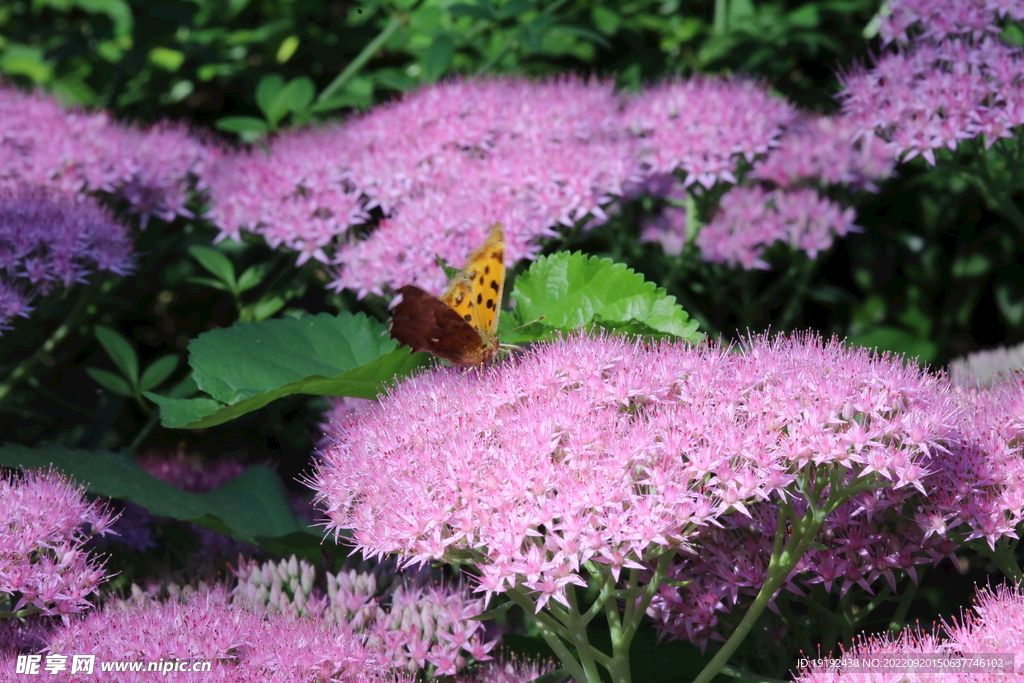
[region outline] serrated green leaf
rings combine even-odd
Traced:
[[[90,377],[104,388],[113,393],[122,396],[131,398],[134,395],[131,387],[123,377],[107,371],[98,368],[86,367],[85,370]]]
[[[163,383],[177,368],[179,360],[177,354],[169,354],[159,358],[149,365],[143,372],[140,381],[140,389],[144,391],[149,391]]]
[[[403,376],[427,362],[427,354],[411,354],[386,335],[383,325],[360,314],[343,313],[337,316],[322,314],[236,324],[229,328],[214,330],[199,336],[189,345],[190,363],[196,383],[210,397],[175,399],[146,392],[145,396],[160,406],[162,424],[167,427],[200,428],[219,424],[262,407],[277,398],[295,394],[331,395],[373,398],[396,376]]]
[[[234,267],[230,259],[218,250],[210,247],[200,246],[189,247],[189,253],[208,271],[225,284],[229,291],[237,292],[237,281]]]
[[[116,453],[51,446],[33,449],[14,444],[0,445],[0,465],[8,467],[53,467],[86,486],[90,492],[137,503],[155,515],[195,523],[247,543],[263,544],[297,533],[320,537],[295,516],[288,503],[286,490],[279,477],[264,465],[249,466],[241,475],[215,490],[203,493],[187,492],[152,476],[130,458]]]
[[[516,314],[520,321],[527,322],[545,316],[539,324],[548,329],[569,331],[597,323],[604,327],[642,334],[653,334],[657,336],[675,336],[694,341],[702,340],[704,335],[697,330],[697,325],[664,289],[658,287],[622,264],[606,259],[562,252],[539,259],[517,278],[511,295],[516,301]]]
[[[454,57],[455,47],[453,39],[448,34],[442,34],[435,37],[433,41],[421,58],[420,62],[425,80],[429,83],[434,82],[448,70]]]
[[[221,118],[216,121],[216,127],[227,132],[238,133],[265,133],[269,131],[269,127],[266,121],[254,117],[246,116],[230,116]]]
[[[139,360],[135,350],[129,341],[113,329],[102,325],[96,325],[95,334],[101,345],[131,385],[138,385]]]

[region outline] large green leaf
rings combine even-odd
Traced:
[[[658,287],[622,264],[606,259],[562,252],[539,259],[517,278],[511,295],[516,302],[516,313],[519,320],[527,323],[544,315],[539,326],[551,330],[567,331],[595,325],[608,329],[659,337],[674,336],[693,341],[701,341],[704,335],[697,330],[697,325],[664,289]],[[538,326],[533,324],[530,329],[535,330]]]
[[[289,506],[284,485],[272,470],[262,465],[250,466],[239,476],[217,489],[202,493],[186,492],[147,473],[128,456],[97,450],[70,449],[60,446],[47,446],[34,449],[15,444],[0,445],[0,465],[7,467],[55,468],[84,486],[92,493],[134,502],[156,515],[194,523],[244,542],[273,547],[287,537],[289,545],[303,545],[296,540],[306,536],[306,544],[320,542],[320,535],[299,520]]]
[[[391,379],[403,376],[426,362],[426,354],[411,354],[387,336],[383,325],[362,315],[343,313],[337,317],[322,313],[318,315],[234,324],[231,328],[213,330],[192,341],[189,347],[191,365],[195,382],[209,397],[186,399],[169,398],[148,392],[144,395],[160,406],[162,424],[167,427],[198,428],[213,426],[260,408],[277,398],[295,394],[329,395],[374,398]]]

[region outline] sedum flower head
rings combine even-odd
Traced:
[[[936,149],[956,149],[961,140],[984,136],[986,147],[1000,138],[1013,136],[1012,129],[1024,123],[1024,89],[1021,85],[1024,74],[1024,53],[989,37],[976,42],[961,38],[950,38],[938,43],[920,42],[881,57],[872,68],[855,70],[843,77],[843,90],[840,94],[844,112],[867,138],[876,134],[886,141],[889,152],[905,162],[919,155],[934,166]]]
[[[882,13],[879,32],[884,42],[898,41],[904,43],[916,40],[940,41],[951,36],[966,35],[977,40],[986,37],[998,37],[1002,29],[997,22],[1003,19],[1018,21],[1024,19],[1024,5],[1016,0],[889,0],[886,12]]]
[[[860,128],[854,121],[842,116],[806,116],[792,122],[777,147],[771,150],[766,157],[755,162],[751,177],[786,188],[805,182],[827,185],[845,185],[874,189],[872,181],[888,178],[893,172],[895,160],[878,138],[861,136]]]
[[[915,442],[931,444],[919,464],[919,487],[866,490],[838,508],[822,527],[815,547],[809,549],[783,588],[800,596],[817,586],[844,596],[853,588],[872,595],[884,580],[895,593],[899,574],[917,580],[916,565],[940,562],[967,545],[995,548],[997,542],[1016,539],[1016,530],[1024,520],[1024,418],[1024,387],[1018,381],[988,389],[954,388],[938,377],[934,400],[913,406],[917,423],[908,433]],[[688,584],[682,589],[663,587],[651,610],[665,634],[703,644],[728,632],[738,605],[749,603],[763,584],[771,554],[778,517],[777,505],[771,500],[752,507],[750,516],[728,515],[701,536],[698,552],[682,556],[669,575]],[[878,439],[867,429],[853,441],[864,447]]]
[[[740,158],[750,163],[777,145],[784,128],[795,116],[795,110],[785,101],[772,97],[763,86],[747,81],[695,78],[687,80],[671,80],[649,89],[634,98],[625,113],[633,132],[640,137],[640,159],[650,173],[671,173],[678,170],[685,174],[684,188],[696,183],[709,190],[716,182],[737,183],[735,175]]]
[[[769,264],[761,258],[766,250],[776,242],[782,242],[794,249],[804,251],[812,259],[832,246],[836,236],[844,236],[860,229],[854,224],[855,214],[852,208],[844,209],[812,188],[768,190],[758,185],[733,187],[722,198],[718,212],[696,237],[696,243],[706,261],[738,265],[745,269],[769,269]]]
[[[83,547],[90,533],[106,534],[113,520],[105,509],[86,500],[83,491],[55,472],[31,471],[22,476],[0,474],[0,558],[0,600],[10,602],[3,610],[17,612],[26,608],[30,614],[63,615],[87,609],[91,606],[87,598],[108,578],[103,572],[103,563],[89,556]]]
[[[377,654],[380,666],[412,673],[429,668],[437,675],[454,675],[465,670],[470,662],[478,664],[492,660],[489,653],[497,643],[484,638],[483,622],[473,619],[485,613],[484,601],[470,597],[465,589],[456,585],[435,585],[427,572],[422,574],[397,572],[390,563],[381,563],[371,570],[350,569],[327,575],[326,596],[317,588],[315,567],[292,556],[289,560],[259,564],[254,561],[240,563],[237,575],[239,580],[236,595],[276,611],[300,615],[314,615],[330,621],[348,625],[363,636],[366,646]]]
[[[941,632],[930,633],[908,628],[896,636],[858,637],[850,649],[843,648],[842,657],[880,655],[890,658],[901,655],[938,655],[942,657],[967,658],[997,654],[1013,654],[1015,667],[998,673],[982,664],[983,671],[969,671],[952,666],[943,671],[911,674],[912,678],[908,678],[907,668],[883,666],[869,673],[851,673],[820,665],[798,671],[794,678],[797,683],[835,683],[843,681],[870,683],[897,683],[908,680],[926,680],[930,683],[992,683],[1008,681],[1015,683],[1023,678],[1021,663],[1024,650],[1024,595],[1019,587],[1013,588],[1004,585],[994,589],[979,590],[977,603],[961,622],[943,623]]]
[[[27,317],[31,310],[30,303],[35,297],[48,295],[59,287],[69,288],[76,284],[86,282],[89,274],[96,271],[106,271],[124,275],[132,269],[132,242],[127,229],[91,197],[70,195],[24,186],[13,188],[0,188],[0,328],[17,316]]]
[[[145,130],[116,123],[104,112],[89,113],[79,109],[67,109],[43,94],[26,94],[12,87],[0,87],[0,120],[4,124],[0,139],[0,187],[32,185],[74,194],[86,191],[108,193],[118,200],[126,201],[131,211],[140,215],[144,224],[152,215],[169,221],[176,215],[191,216],[185,207],[191,187],[204,174],[218,152],[188,132],[184,127],[164,122]]]
[[[591,214],[603,219],[602,208],[632,174],[632,140],[619,120],[611,84],[563,78],[539,83],[513,79],[454,81],[427,88],[339,125],[285,134],[270,144],[269,153],[250,152],[227,156],[210,179],[214,205],[211,216],[224,235],[237,238],[242,230],[263,234],[272,247],[283,246],[300,251],[299,263],[313,258],[340,266],[335,288],[378,293],[410,282],[432,287],[434,252],[454,263],[462,261],[492,222],[503,221],[509,241],[506,250],[510,262],[536,253],[533,241],[551,234],[554,224],[569,224]],[[384,217],[366,239],[345,241],[349,228],[369,222],[371,209],[379,209]],[[334,243],[340,243],[335,258],[327,254]]]
[[[217,587],[209,591],[189,593],[164,602],[148,599],[112,603],[56,630],[50,638],[45,652],[57,655],[80,653],[96,654],[98,661],[210,661],[211,672],[174,673],[175,680],[247,683],[268,680],[299,683],[320,682],[368,683],[397,680],[384,673],[373,653],[361,645],[359,637],[344,625],[332,624],[317,619],[301,618],[228,602],[226,590]],[[168,680],[169,676],[158,672],[105,672],[104,681],[131,683]],[[51,680],[78,680],[81,675],[63,671]],[[0,662],[4,670],[13,670],[13,661]]]
[[[533,593],[539,609],[551,599],[563,601],[566,584],[582,584],[586,562],[606,564],[615,577],[668,549],[688,546],[699,531],[731,511],[748,516],[752,504],[782,494],[804,465],[829,463],[854,473],[875,473],[899,489],[920,484],[919,461],[935,444],[940,428],[923,409],[934,401],[939,380],[887,358],[806,338],[752,341],[743,354],[720,348],[573,336],[481,372],[438,370],[408,380],[359,417],[325,453],[314,482],[332,530],[351,529],[355,546],[368,556],[401,553],[410,563],[468,557],[479,566],[479,590],[489,594],[515,587]]]

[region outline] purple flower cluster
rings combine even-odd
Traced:
[[[934,166],[936,149],[955,149],[960,141],[984,135],[986,147],[1003,137],[1013,137],[1012,129],[1024,123],[1024,52],[988,35],[977,40],[965,37],[953,37],[936,40],[929,39],[930,32],[879,58],[871,69],[857,69],[842,78],[844,90],[840,93],[845,115],[854,121],[863,136],[877,135],[886,141],[889,152],[905,162],[919,155]],[[953,7],[972,3],[932,3],[938,12],[955,14]]]
[[[124,275],[132,269],[132,242],[127,229],[91,197],[70,195],[22,186],[17,188],[0,188],[0,329],[16,316],[28,316],[32,299],[51,293],[59,284],[66,288],[86,281],[87,275],[95,271],[106,271]]]
[[[785,123],[785,130],[776,132],[770,148],[756,158],[747,180],[724,194],[711,221],[699,231],[696,242],[705,261],[741,266],[745,269],[770,267],[762,257],[767,248],[779,241],[814,258],[831,247],[835,239],[856,230],[854,212],[821,195],[814,187],[821,185],[845,185],[852,188],[875,189],[873,181],[887,177],[893,173],[895,160],[882,141],[876,138],[859,137],[862,130],[846,117],[791,117]],[[644,225],[642,240],[660,243],[667,254],[680,254],[687,238],[687,211],[670,204],[659,216]]]
[[[509,79],[448,83],[429,88],[339,125],[287,134],[270,143],[269,154],[255,151],[224,157],[210,183],[215,203],[211,215],[224,236],[238,237],[242,229],[263,234],[272,246],[282,245],[301,251],[300,260],[333,261],[324,250],[354,226],[367,222],[370,210],[379,207],[385,217],[367,239],[340,244],[333,262],[341,267],[334,287],[376,293],[411,282],[430,287],[444,284],[433,262],[435,252],[453,263],[460,262],[484,235],[487,226],[499,220],[507,227],[509,261],[534,255],[536,238],[551,235],[554,224],[570,224],[588,215],[604,216],[601,207],[621,192],[621,185],[632,173],[631,139],[618,120],[618,103],[609,84],[564,78],[540,83]]]
[[[475,374],[442,369],[407,380],[356,419],[324,454],[314,485],[334,530],[351,529],[354,543],[367,556],[399,553],[412,562],[472,557],[480,572],[478,589],[488,594],[515,588],[529,592],[540,609],[551,599],[566,604],[565,586],[587,584],[583,577],[603,564],[617,581],[621,569],[638,569],[658,554],[699,544],[702,530],[733,512],[747,517],[757,502],[784,495],[805,465],[839,467],[850,478],[871,473],[891,481],[896,491],[919,487],[927,471],[921,465],[948,435],[951,410],[939,379],[886,358],[811,339],[753,340],[743,354],[720,348],[580,337],[539,347],[513,361]]]
[[[163,602],[153,600],[113,603],[53,631],[45,651],[54,655],[95,654],[99,661],[190,661],[211,663],[210,672],[175,673],[173,680],[224,683],[251,683],[268,680],[301,683],[314,680],[351,683],[398,682],[412,679],[387,674],[376,657],[346,625],[267,611],[228,601],[226,590],[218,587]],[[104,672],[104,681],[131,683],[169,680],[162,672],[125,672]],[[57,681],[79,680],[82,674],[71,674],[68,669],[46,678]],[[14,671],[13,656],[0,661],[0,671]]]
[[[892,174],[896,159],[886,150],[882,141],[872,137],[862,137],[860,128],[849,118],[841,116],[806,116],[795,119],[788,127],[779,145],[766,156],[755,163],[750,177],[771,183],[780,188],[791,188],[800,184],[846,185],[855,188],[876,189],[872,181],[887,178]]]
[[[649,89],[630,101],[625,113],[632,132],[639,137],[638,158],[649,173],[685,172],[684,189],[695,183],[707,189],[719,182],[737,183],[736,172],[739,159],[744,159],[748,164],[778,145],[784,129],[797,114],[787,101],[772,97],[766,88],[750,81],[695,78],[687,80],[672,80]]]
[[[811,259],[832,246],[836,236],[844,236],[860,229],[854,224],[855,213],[852,208],[844,209],[833,201],[822,196],[813,188],[767,190],[762,185],[746,185],[733,188],[722,197],[719,210],[711,221],[697,234],[696,243],[707,261],[741,266],[745,269],[767,269],[771,266],[761,258],[765,250],[777,241],[782,241],[794,249],[805,251]]]
[[[965,35],[977,40],[987,37],[998,37],[1002,30],[998,22],[1002,19],[1017,21],[1024,20],[1024,4],[1016,0],[890,0],[887,4],[887,12],[883,13],[879,33],[886,43],[894,41],[905,43],[923,39],[938,42],[952,36]]]
[[[912,439],[923,441],[927,430],[942,426],[943,438],[929,447],[918,465],[920,487],[870,490],[840,507],[821,530],[818,547],[809,549],[788,579],[785,589],[799,596],[818,583],[830,592],[837,585],[841,596],[855,586],[872,594],[882,578],[896,591],[895,572],[902,571],[916,581],[915,565],[951,558],[963,544],[978,540],[992,549],[1000,538],[1015,538],[1015,529],[1024,519],[1024,460],[1019,449],[1024,440],[1024,390],[1019,383],[988,390],[959,389],[940,383],[927,390],[934,395],[926,401],[912,404],[918,426],[911,426]],[[701,643],[724,636],[716,630],[721,615],[748,603],[764,583],[778,519],[777,504],[768,501],[750,509],[751,516],[732,515],[720,520],[721,525],[701,536],[698,553],[690,554],[672,568],[670,576],[691,582],[682,590],[664,587],[652,610],[665,634]],[[868,428],[859,437],[866,443],[876,443],[887,437]]]
[[[144,224],[152,215],[169,221],[177,215],[191,216],[185,207],[193,184],[206,175],[208,166],[217,153],[214,147],[205,145],[181,126],[166,123],[144,130],[115,123],[106,112],[89,113],[76,109],[65,109],[48,96],[24,93],[10,86],[0,87],[0,187],[28,185],[48,188],[71,194],[100,191],[127,202],[131,211],[140,215]]]
[[[84,492],[55,472],[30,471],[23,476],[0,474],[0,569],[0,597],[11,601],[6,610],[16,612],[23,610],[28,614],[65,615],[87,609],[91,606],[87,598],[106,578],[102,563],[90,557],[83,547],[90,534],[106,534],[113,520],[109,512],[85,499]]]
[[[1002,585],[993,590],[979,590],[977,603],[961,622],[943,623],[941,633],[922,632],[917,629],[908,629],[896,636],[860,637],[851,649],[844,648],[841,656],[869,660],[871,655],[884,655],[887,659],[900,655],[938,655],[943,657],[974,656],[996,653],[1013,655],[1015,668],[996,673],[990,666],[981,665],[982,671],[967,671],[953,666],[940,671],[910,673],[905,667],[883,666],[869,672],[851,672],[824,665],[818,665],[798,671],[794,679],[797,683],[837,683],[844,681],[871,683],[898,683],[909,680],[926,680],[930,683],[973,683],[1018,682],[1024,679],[1024,667],[1020,664],[1024,658],[1024,594],[1021,589]]]

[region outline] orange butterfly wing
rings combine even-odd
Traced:
[[[394,307],[389,330],[393,338],[417,351],[427,351],[456,365],[465,366],[481,365],[491,360],[498,351],[497,331],[506,270],[503,262],[504,236],[502,225],[496,224],[491,229],[488,239],[482,247],[471,254],[462,272],[455,276],[444,294],[438,299],[416,286],[408,285],[396,290],[400,296]]]

